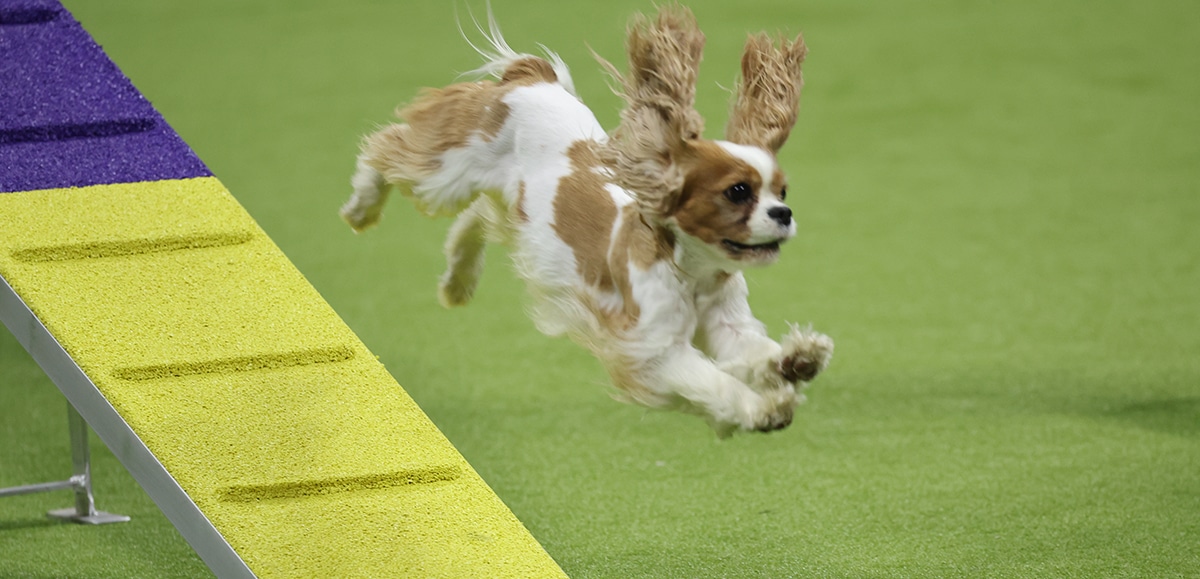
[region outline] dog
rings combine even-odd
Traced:
[[[722,438],[736,431],[772,431],[787,427],[807,385],[830,363],[834,345],[830,337],[793,324],[780,343],[771,339],[749,308],[743,269],[774,263],[797,228],[792,211],[785,203],[789,188],[776,156],[796,122],[806,48],[802,36],[777,41],[762,33],[748,36],[725,140],[703,139],[703,120],[694,108],[696,76],[705,39],[689,9],[672,4],[651,17],[636,14],[627,29],[628,70],[623,73],[596,54],[625,103],[618,126],[608,134],[576,94],[568,68],[560,57],[543,46],[544,56],[517,53],[504,41],[489,7],[486,49],[471,44],[487,61],[472,73],[496,78],[425,90],[395,114],[402,120],[365,137],[352,181],[354,192],[339,213],[357,233],[376,223],[392,187],[430,216],[457,215],[444,246],[448,266],[438,285],[439,301],[446,307],[468,304],[482,272],[485,244],[492,241],[509,245],[515,268],[532,296],[531,316],[540,331],[550,336],[567,335],[600,359],[623,399],[655,408],[670,408],[703,416]]]

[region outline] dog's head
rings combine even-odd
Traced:
[[[684,143],[676,158],[683,174],[682,185],[658,217],[694,248],[718,264],[739,267],[772,263],[779,256],[780,245],[795,235],[796,227],[791,210],[786,204],[787,184],[773,154],[761,148],[724,141],[695,140]]]
[[[628,37],[629,71],[623,75],[604,62],[620,83],[627,106],[609,144],[609,162],[614,166],[616,181],[634,193],[647,220],[670,229],[688,251],[726,271],[776,261],[782,243],[793,237],[797,229],[787,200],[787,181],[777,162],[777,152],[785,143],[796,120],[802,83],[801,69],[807,50],[802,37],[776,42],[764,34],[749,36],[742,59],[742,71],[724,141],[702,139],[703,120],[694,109],[695,84],[704,38],[687,8],[668,6],[652,21],[639,16],[630,27]]]

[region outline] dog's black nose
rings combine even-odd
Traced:
[[[769,209],[767,215],[782,226],[786,227],[790,225],[792,217],[792,212],[790,208],[786,206],[777,206]]]

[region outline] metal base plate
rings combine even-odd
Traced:
[[[91,515],[79,515],[74,507],[49,511],[47,515],[51,518],[69,521],[84,524],[98,525],[105,524],[125,522],[129,521],[131,517],[99,511]]]

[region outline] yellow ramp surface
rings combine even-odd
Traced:
[[[0,272],[246,564],[258,577],[510,577],[515,578],[566,577],[556,564],[381,365],[214,177],[0,194]]]

